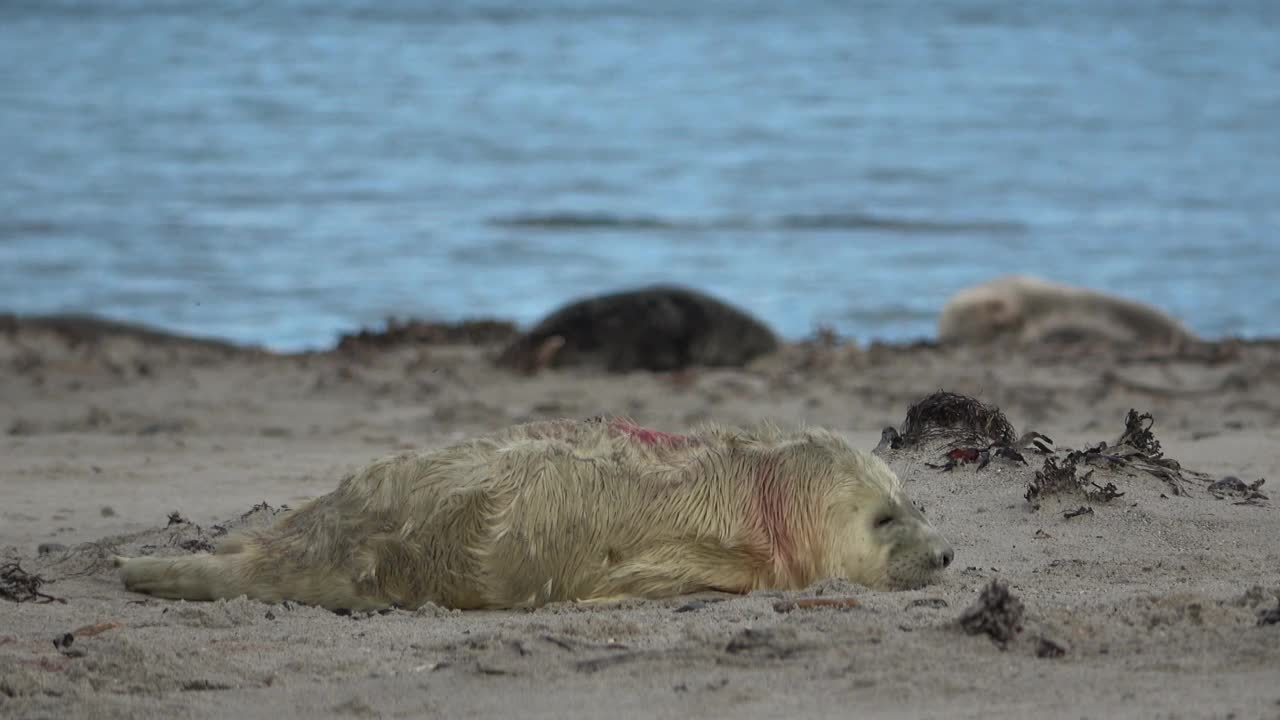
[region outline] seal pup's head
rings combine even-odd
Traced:
[[[869,453],[847,448],[835,457],[834,479],[827,521],[833,544],[828,551],[834,554],[828,561],[847,579],[874,589],[899,590],[918,588],[932,582],[953,560],[954,550],[905,494],[899,479],[881,459]]]

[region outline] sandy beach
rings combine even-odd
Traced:
[[[496,345],[405,344],[286,355],[112,328],[90,333],[12,319],[0,325],[0,565],[8,568],[0,608],[0,716],[7,718],[273,717],[539,717],[1266,718],[1280,715],[1280,519],[1273,501],[1280,479],[1280,342],[1228,340],[1155,353],[1080,345],[1032,349],[844,344],[829,338],[791,345],[742,369],[613,375],[572,369],[523,375],[492,367]],[[433,607],[365,616],[253,601],[171,602],[125,592],[109,563],[110,554],[176,554],[209,549],[225,533],[332,490],[346,473],[398,449],[435,447],[526,420],[615,414],[673,432],[708,421],[737,425],[763,419],[824,425],[869,451],[918,399],[942,388],[999,406],[1020,433],[1032,429],[1051,437],[1057,454],[1118,441],[1130,410],[1152,414],[1161,452],[1181,467],[1164,475],[1121,463],[1098,462],[1089,481],[1122,494],[1109,500],[1067,492],[1026,499],[1048,456],[1032,451],[943,470],[948,446],[887,450],[883,456],[956,550],[956,561],[940,583],[911,592],[877,592],[831,579],[801,592],[699,596],[591,607],[561,604],[527,612],[459,612]],[[994,579],[1004,583],[1022,609],[1020,630],[1005,642],[957,623]]]

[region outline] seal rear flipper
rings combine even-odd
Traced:
[[[224,556],[199,554],[192,556],[165,558],[146,557],[138,558],[114,557],[115,565],[121,569],[121,576],[127,590],[172,599],[197,600],[211,600],[245,594],[243,590],[231,587],[234,574]]]
[[[326,569],[287,567],[263,558],[257,552],[225,553],[160,558],[152,557],[133,558],[115,557],[126,589],[168,599],[197,601],[202,600],[232,599],[240,596],[271,603],[288,600],[334,610],[367,611],[391,607],[393,603],[381,595],[364,592],[344,574]]]

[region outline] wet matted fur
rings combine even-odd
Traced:
[[[618,419],[546,421],[521,425],[442,449],[400,455],[377,461],[267,529],[247,531],[227,539],[214,553],[172,558],[117,558],[127,588],[164,597],[200,600],[246,596],[272,602],[290,600],[337,609],[415,608],[427,602],[458,608],[534,607],[552,601],[671,596],[704,590],[743,592],[764,588],[800,589],[823,577],[841,577],[879,589],[911,588],[927,584],[951,561],[952,550],[903,492],[899,479],[880,459],[821,429],[784,430],[769,426],[747,430],[707,427],[687,435],[658,432]]]

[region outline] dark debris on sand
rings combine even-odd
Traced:
[[[11,561],[0,565],[0,598],[17,603],[26,602],[48,603],[53,602],[66,603],[64,599],[55,597],[40,591],[40,587],[46,583],[45,579],[36,574],[30,573],[22,569],[17,561]]]
[[[1094,514],[1094,509],[1090,506],[1082,506],[1077,509],[1063,512],[1064,519],[1070,519],[1081,516]]]
[[[215,550],[215,545],[203,537],[199,537],[183,541],[178,543],[178,547],[192,553],[202,552],[211,553]]]
[[[1236,498],[1239,505],[1259,505],[1269,499],[1267,495],[1261,492],[1260,488],[1265,483],[1265,479],[1259,479],[1252,483],[1247,483],[1234,476],[1227,476],[1209,485],[1208,490],[1215,498],[1220,499]]]
[[[1011,594],[1006,584],[998,579],[993,579],[982,591],[976,601],[962,613],[958,619],[958,625],[969,635],[986,634],[1002,649],[1021,631],[1024,612],[1024,605],[1018,598]]]
[[[233,529],[240,527],[268,523],[279,513],[288,511],[288,506],[274,507],[264,501],[257,504],[242,514],[236,522],[210,525],[207,529],[188,520],[175,512],[170,515],[168,528],[176,524],[188,526],[182,529],[189,530],[193,537],[182,537],[185,533],[175,533],[166,544],[194,553],[201,552],[213,552],[216,547],[213,540],[227,534]]]
[[[723,650],[730,655],[745,655],[778,659],[786,659],[810,648],[808,643],[800,639],[796,630],[787,626],[775,626],[777,627],[755,629],[745,628],[732,637]]]
[[[1040,658],[1059,658],[1064,656],[1068,653],[1069,649],[1065,644],[1052,638],[1042,636],[1037,640],[1036,656]]]
[[[1186,486],[1190,479],[1204,480],[1204,474],[1183,469],[1175,459],[1164,457],[1159,441],[1152,434],[1153,418],[1149,413],[1139,413],[1131,408],[1125,418],[1125,429],[1114,443],[1101,442],[1083,450],[1065,450],[1066,455],[1054,454],[1046,457],[1042,467],[1028,486],[1024,496],[1034,509],[1039,507],[1039,500],[1046,496],[1065,493],[1079,495],[1092,502],[1105,502],[1123,496],[1113,482],[1104,486],[1092,481],[1091,477],[1096,467],[1117,470],[1121,469],[1146,473],[1165,481],[1173,495],[1187,495]],[[1080,473],[1083,466],[1093,466]]]
[[[252,507],[240,516],[240,521],[248,521],[257,515],[266,515],[271,518],[282,512],[288,512],[290,509],[288,505],[282,505],[278,508],[272,506],[264,500]]]
[[[416,320],[399,320],[388,317],[382,330],[366,329],[341,335],[337,345],[338,351],[378,350],[407,345],[489,345],[509,342],[520,334],[517,327],[513,322],[494,319],[477,319],[451,323]]]
[[[1280,605],[1258,613],[1258,619],[1257,623],[1258,627],[1280,623]]]

